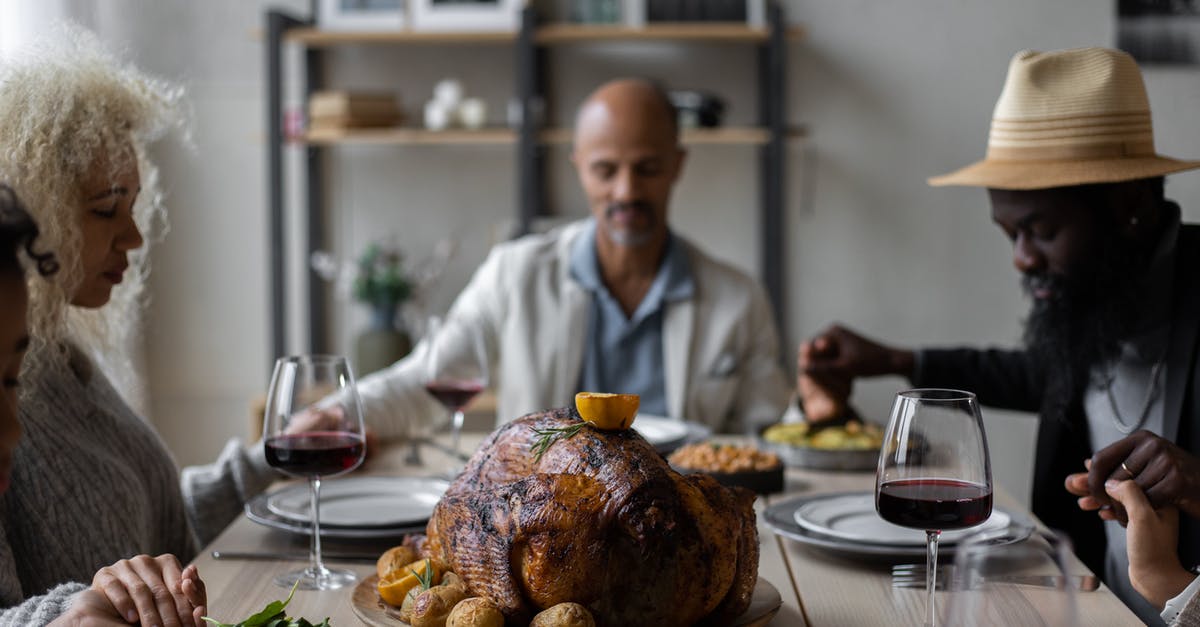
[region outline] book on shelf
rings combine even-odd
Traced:
[[[402,121],[402,115],[395,94],[388,92],[364,92],[339,90],[315,92],[310,96],[308,110],[311,127],[354,128],[396,125]]]

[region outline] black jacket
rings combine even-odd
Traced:
[[[1042,415],[1039,420],[1031,499],[1033,512],[1048,526],[1069,533],[1078,556],[1096,573],[1103,573],[1106,540],[1101,522],[1095,513],[1079,511],[1075,498],[1063,488],[1066,475],[1084,470],[1083,461],[1093,454],[1081,395],[1071,399],[1064,419]],[[1200,225],[1182,225],[1176,247],[1171,313],[1164,415],[1179,414],[1177,433],[1162,435],[1200,457],[1200,373],[1197,368],[1197,328],[1200,323]],[[956,388],[976,392],[981,404],[1008,409],[1035,412],[1043,408],[1044,369],[1029,352],[1009,350],[935,349],[924,351],[920,370],[913,378],[914,385]],[[1200,521],[1185,516],[1181,518],[1179,555],[1184,567],[1200,564]]]

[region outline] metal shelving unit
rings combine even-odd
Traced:
[[[542,128],[523,121],[519,129],[436,132],[407,128],[309,132],[296,139],[283,137],[283,46],[303,46],[304,97],[323,87],[322,54],[326,48],[345,45],[491,45],[516,46],[514,89],[522,104],[522,121],[536,120],[548,80],[546,59],[551,47],[598,41],[649,40],[754,45],[757,50],[759,126],[687,130],[681,139],[688,145],[751,145],[759,148],[759,244],[763,283],[771,300],[777,322],[785,321],[784,230],[783,218],[786,141],[804,136],[803,131],[786,127],[786,43],[803,35],[801,28],[787,28],[778,2],[768,1],[766,28],[752,28],[742,24],[652,24],[642,28],[564,24],[539,25],[534,7],[525,8],[519,32],[428,33],[424,32],[365,33],[321,31],[310,22],[273,9],[266,13],[268,89],[267,110],[271,309],[271,354],[278,357],[286,352],[286,281],[283,149],[290,142],[304,147],[306,257],[324,246],[325,192],[323,178],[324,151],[330,146],[367,143],[414,147],[433,145],[512,146],[517,154],[516,202],[517,236],[530,232],[535,219],[550,214],[545,201],[544,166],[547,147],[570,143],[570,129]],[[321,278],[308,269],[308,351],[329,351],[327,320],[327,291]]]

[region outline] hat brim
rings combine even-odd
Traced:
[[[950,173],[926,179],[930,186],[971,186],[1013,190],[1033,190],[1096,183],[1114,183],[1161,176],[1192,169],[1200,168],[1200,161],[1184,161],[1162,156],[1150,156],[1114,159],[1041,161],[1010,161],[985,159]]]

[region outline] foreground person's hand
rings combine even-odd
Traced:
[[[89,588],[74,596],[67,611],[51,622],[48,627],[126,627],[130,624],[119,614],[102,592]]]
[[[207,613],[205,587],[194,565],[184,569],[173,555],[165,554],[153,558],[145,554],[121,561],[97,571],[91,589],[102,592],[121,617],[130,623],[168,627],[200,627],[204,624],[200,617]]]
[[[1068,475],[1065,481],[1065,488],[1072,494],[1078,497],[1077,504],[1083,511],[1095,511],[1101,519],[1118,521],[1124,527],[1127,523],[1127,518],[1123,507],[1120,502],[1107,498],[1101,500],[1092,495],[1088,483],[1088,471]],[[1091,459],[1085,459],[1084,463],[1085,469],[1090,470],[1091,466]]]
[[[1153,507],[1175,506],[1193,517],[1200,517],[1200,460],[1171,442],[1149,431],[1140,430],[1094,453],[1088,471],[1088,491],[1099,503],[1106,504],[1109,500],[1104,484],[1111,479],[1119,481],[1133,479]]]
[[[1107,494],[1115,501],[1121,504],[1128,517],[1127,532],[1127,549],[1129,561],[1128,575],[1135,590],[1158,608],[1163,608],[1166,602],[1183,591],[1194,578],[1180,563],[1176,551],[1178,536],[1178,510],[1172,506],[1155,510],[1135,482],[1129,480],[1121,481],[1112,480],[1106,483]]]

